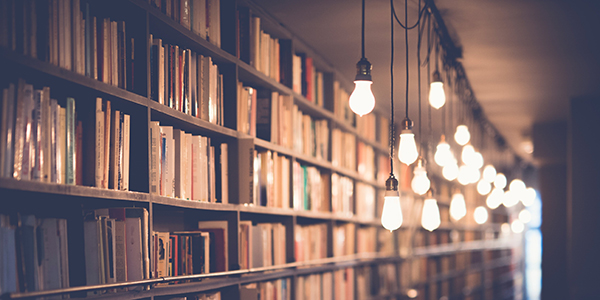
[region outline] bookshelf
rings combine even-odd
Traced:
[[[433,274],[424,282],[402,286],[402,267],[416,261],[510,249],[512,244],[503,241],[463,240],[447,245],[428,243],[404,253],[401,235],[420,230],[412,226],[391,234],[382,229],[378,218],[387,167],[388,120],[382,111],[359,120],[347,109],[348,82],[327,62],[254,3],[242,0],[107,1],[57,0],[18,3],[13,0],[1,0],[10,23],[1,24],[9,35],[0,45],[1,88],[8,90],[11,83],[17,90],[12,100],[20,99],[19,81],[35,90],[50,87],[50,95],[64,108],[67,96],[76,99],[75,119],[84,123],[100,103],[131,117],[129,132],[119,124],[124,140],[105,143],[106,158],[130,156],[114,169],[129,179],[127,187],[97,186],[93,183],[65,184],[57,180],[18,180],[3,172],[0,181],[2,238],[15,237],[10,244],[21,254],[4,252],[0,255],[17,259],[19,268],[12,269],[19,282],[2,281],[0,294],[6,299],[81,297],[120,299],[172,299],[189,296],[200,299],[251,299],[255,296],[298,299],[304,297],[303,287],[320,284],[323,288],[317,292],[323,299],[401,299],[408,288],[431,289],[432,282],[445,282],[467,276],[464,269]],[[280,43],[269,72],[244,58],[244,37],[237,32],[252,23],[237,27],[241,14],[260,19],[261,29]],[[98,76],[108,67],[81,62],[90,57],[100,58],[90,45],[97,42],[88,36],[99,29],[100,20],[108,20],[123,29],[120,41],[101,58],[110,59],[123,82]],[[51,249],[48,260],[64,262],[60,272],[67,282],[51,282],[49,262],[30,265],[35,254],[24,241],[50,248],[47,240],[24,236],[24,232],[44,234],[47,220],[66,220],[58,238],[66,242]],[[469,265],[468,272],[494,272],[470,291],[502,292],[510,277],[499,269],[509,266],[510,254]],[[40,54],[32,58],[33,40],[37,42],[36,50],[52,47],[54,37],[73,53],[69,61],[86,65],[69,68]],[[88,162],[86,150],[97,151],[76,140],[72,155],[82,160],[70,172],[96,172],[96,176],[104,171],[114,172],[112,162],[96,170],[97,157]],[[240,108],[240,85],[258,91],[250,106],[266,102],[269,117],[264,123]],[[180,79],[176,82],[166,79],[170,62],[161,58],[159,48],[180,50]],[[314,76],[300,78],[304,87],[293,87],[294,72],[291,59],[295,57],[310,58]],[[208,12],[209,39],[198,34],[194,23],[194,6],[201,3]],[[32,19],[37,13],[41,20],[64,22],[73,30],[56,34],[56,25],[45,32]],[[132,230],[133,241],[119,254],[119,221]],[[166,3],[183,5],[177,13],[166,14]],[[44,148],[30,142],[32,162]],[[480,233],[481,228],[467,225],[457,230]],[[115,121],[104,105],[100,112],[110,122]],[[279,115],[295,112],[297,124]],[[78,38],[80,45],[70,44],[61,35]],[[190,12],[189,28],[184,21],[185,2]],[[447,235],[456,227],[447,224],[439,230]],[[167,139],[169,132],[180,134],[177,142]],[[90,129],[81,133],[98,139],[99,135]],[[194,191],[207,191],[198,201]],[[175,87],[157,89],[156,82]],[[127,150],[112,152],[117,143]],[[77,34],[74,20],[82,21]],[[196,174],[188,165],[201,166]],[[99,267],[90,270],[93,259]],[[216,92],[205,97],[205,89]],[[166,96],[161,103],[156,93]],[[3,94],[3,106],[10,99]],[[95,16],[96,26],[88,27]],[[266,132],[270,138],[256,137]],[[169,163],[171,155],[180,159]],[[301,135],[301,145],[294,144]],[[118,271],[124,264],[128,271]],[[117,278],[126,273],[127,280]]]

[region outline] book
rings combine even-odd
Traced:
[[[75,129],[76,125],[75,106],[75,99],[67,96],[66,119],[66,147],[65,180],[65,184],[75,185],[75,174],[76,156],[75,149],[76,135]]]
[[[0,133],[0,173],[2,177],[12,177],[14,164],[13,165],[14,158],[13,154],[14,148],[15,129],[14,125],[15,109],[15,84],[11,82],[7,88],[3,89],[2,102],[2,115]]]
[[[229,251],[228,250],[228,226],[227,221],[198,221],[198,228],[199,230],[210,233],[210,248],[209,252],[210,262],[210,272],[221,272],[228,271],[229,267],[228,260]]]

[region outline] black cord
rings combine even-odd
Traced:
[[[421,20],[421,18],[426,10],[427,5],[425,3],[425,5],[422,10],[421,8],[419,11],[418,18],[417,22],[413,25],[409,27],[406,26],[398,19],[394,6],[392,1],[391,11],[392,9],[393,16],[398,23],[402,28],[410,30],[413,29],[418,26]],[[407,23],[407,20],[405,20],[405,23]]]
[[[393,102],[394,94],[394,26],[393,13],[391,13],[391,61],[390,66],[391,88],[390,86],[391,92],[390,96],[391,110],[390,135],[390,175],[393,176],[394,147],[395,143],[394,124],[394,100]],[[390,0],[391,7],[393,8],[392,0]]]
[[[362,18],[361,37],[361,49],[362,57],[364,60],[365,56],[365,0],[362,0]]]
[[[420,57],[421,49],[421,42],[422,38],[420,34],[418,34],[417,51],[417,70],[418,78],[417,76],[418,84],[418,101],[419,123],[419,129],[418,133],[419,135],[419,155],[422,156],[422,131],[421,126],[422,122],[422,118],[421,89],[421,55]],[[419,24],[418,28],[418,32],[421,33],[421,25]],[[418,5],[420,11],[421,0],[419,0]]]
[[[409,98],[409,56],[408,35],[408,28],[404,27],[405,31],[405,35],[406,55],[406,118],[408,119],[408,113],[409,106],[408,102]],[[408,0],[405,0],[405,24],[407,21],[407,10],[408,6],[407,4]],[[392,4],[393,4],[393,0],[392,0]]]

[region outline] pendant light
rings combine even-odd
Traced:
[[[486,199],[486,204],[490,209],[494,209],[498,208],[503,201],[503,199],[504,193],[502,189],[498,188],[494,188],[488,195]]]
[[[404,26],[405,30],[406,58],[406,87],[405,118],[402,123],[402,128],[400,136],[400,141],[398,154],[399,156],[399,160],[405,164],[409,165],[415,162],[418,156],[417,148],[412,130],[413,122],[408,118],[409,112],[408,98],[409,96],[409,67],[408,60],[409,62],[408,32],[408,28]],[[407,24],[407,11],[408,7],[407,2],[409,0],[405,0],[405,24]]]
[[[498,173],[497,172],[496,177],[494,180],[494,186],[497,188],[503,189],[506,187],[507,181],[507,180],[504,174],[502,173]]]
[[[458,221],[463,218],[466,214],[467,213],[465,200],[463,194],[458,191],[453,194],[452,199],[450,205],[450,216],[451,216],[453,220]]]
[[[491,191],[492,187],[490,183],[484,179],[483,178],[478,182],[477,186],[477,190],[479,194],[483,196],[487,195]]]
[[[372,66],[365,56],[365,37],[364,39],[365,31],[365,0],[362,0],[362,13],[361,50],[362,56],[356,66],[357,68],[357,72],[354,83],[355,83],[355,88],[349,98],[349,105],[352,111],[360,116],[366,115],[372,111],[375,105],[375,98],[371,90],[372,81],[371,72]]]
[[[430,190],[427,195],[427,197],[424,201],[422,213],[421,223],[423,228],[429,231],[432,231],[436,229],[440,226],[441,222],[439,208],[437,204],[437,200],[433,196],[433,192]]]
[[[417,164],[414,169],[414,174],[413,178],[411,182],[411,187],[414,192],[419,195],[423,195],[429,190],[430,186],[430,181],[427,176],[427,172],[425,166],[425,161],[421,156],[417,160]]]
[[[482,206],[478,206],[474,211],[474,218],[476,223],[480,225],[485,223],[488,219],[488,212],[486,208]]]
[[[445,141],[445,135],[442,134],[441,137],[440,141],[436,148],[436,152],[434,156],[435,163],[442,167],[450,163],[452,158],[452,154],[450,149],[450,145]]]
[[[395,133],[394,132],[394,103],[393,99],[394,91],[394,40],[394,16],[392,2],[390,2],[391,12],[391,59],[390,68],[391,86],[390,103],[391,113],[389,142],[390,148],[390,153],[389,157],[390,161],[390,175],[386,182],[386,190],[384,196],[384,203],[381,220],[382,226],[386,229],[392,231],[397,229],[402,225],[403,219],[398,188],[398,181],[393,174],[394,170],[393,166],[394,158]]]
[[[465,125],[461,125],[457,126],[456,131],[454,136],[455,140],[459,145],[463,146],[467,144],[469,142],[470,138],[470,134],[467,126]]]
[[[459,172],[459,167],[456,160],[452,154],[450,163],[447,164],[443,167],[442,172],[443,175],[446,180],[451,181],[457,179]]]
[[[446,99],[443,84],[439,70],[439,60],[438,53],[439,47],[437,42],[435,47],[436,53],[435,58],[436,62],[435,63],[436,69],[433,74],[433,79],[430,85],[429,101],[430,105],[436,109],[440,108],[445,105]]]
[[[488,165],[484,168],[482,176],[484,177],[482,178],[488,182],[493,183],[496,177],[496,170],[494,166],[490,164],[491,165]]]
[[[524,193],[524,195],[521,199],[522,202],[525,207],[529,207],[529,206],[533,205],[537,197],[537,195],[536,190],[531,187],[527,187]]]

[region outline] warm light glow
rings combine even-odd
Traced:
[[[459,173],[459,168],[454,157],[452,157],[451,162],[444,166],[442,170],[442,173],[445,179],[451,181],[456,179]]]
[[[403,219],[398,191],[386,191],[384,198],[384,204],[381,219],[382,226],[386,229],[392,231],[398,229],[402,225]]]
[[[470,165],[473,163],[471,162],[475,153],[475,149],[474,148],[471,144],[468,144],[464,146],[461,153],[461,160],[462,160],[464,164]]]
[[[496,170],[494,166],[492,165],[488,165],[484,168],[483,173],[483,179],[491,183],[494,182],[494,181],[496,177]]]
[[[416,289],[409,289],[407,292],[407,296],[412,299],[412,298],[416,298],[418,295],[418,293]]]
[[[494,181],[494,186],[497,188],[503,189],[506,187],[507,181],[507,180],[504,174],[498,172]]]
[[[401,131],[400,137],[400,141],[398,155],[401,162],[408,165],[412,164],[416,160],[418,156],[418,152],[416,144],[412,130],[406,129]]]
[[[510,233],[511,229],[510,225],[506,222],[501,224],[501,230],[502,234],[506,235]]]
[[[375,99],[373,94],[371,88],[372,81],[364,80],[355,80],[355,88],[349,98],[349,105],[352,111],[360,116],[366,115],[372,111],[375,105]]]
[[[523,223],[526,224],[530,222],[532,217],[530,211],[526,209],[522,209],[518,216],[519,220]]]
[[[463,146],[465,145],[469,142],[470,138],[470,134],[467,126],[465,125],[458,125],[454,137],[456,142],[460,145]]]
[[[480,174],[481,176],[479,169],[476,168],[472,166],[467,165],[468,174],[469,182],[472,183],[476,183],[480,178]]]
[[[467,214],[466,207],[464,196],[460,193],[454,193],[450,204],[450,216],[456,221],[460,220],[461,219]]]
[[[417,166],[414,170],[414,176],[411,182],[411,185],[412,189],[416,194],[421,195],[425,194],[429,189],[430,187],[430,181],[427,176],[427,172],[424,166]]]
[[[482,179],[478,182],[477,186],[477,190],[480,195],[486,195],[490,192],[492,188],[491,184],[483,179]]]
[[[523,197],[521,198],[522,204],[527,207],[532,206],[537,196],[535,189],[528,187],[523,194]]]
[[[525,183],[522,180],[518,179],[513,179],[510,184],[509,187],[510,190],[514,192],[521,193],[525,191],[526,187]]]
[[[443,83],[440,81],[435,81],[430,84],[429,102],[432,107],[436,109],[440,108],[445,104],[446,98],[443,86]]]
[[[503,198],[502,204],[506,207],[511,207],[515,205],[519,202],[518,194],[516,192],[509,190],[507,191],[505,191]]]
[[[421,223],[423,228],[429,231],[432,231],[436,229],[440,226],[441,222],[439,210],[436,199],[431,198],[427,198],[424,202]]]
[[[519,233],[523,232],[525,227],[523,223],[520,220],[516,219],[511,224],[511,228],[514,233]]]
[[[476,151],[473,155],[471,161],[471,165],[477,169],[481,169],[483,166],[484,162],[483,157],[481,153]]]
[[[471,183],[470,179],[470,171],[471,171],[467,165],[464,165],[460,166],[458,174],[458,182],[463,185],[467,185],[467,184]]]
[[[452,153],[450,149],[450,145],[444,140],[443,140],[437,145],[436,150],[436,152],[434,156],[435,163],[442,167],[446,166],[447,164],[451,163],[453,156],[452,158]]]
[[[485,223],[488,219],[488,212],[486,208],[482,206],[478,206],[474,211],[474,218],[476,223],[481,225],[481,224]]]
[[[502,205],[504,194],[503,190],[499,188],[494,188],[488,196],[486,200],[486,205],[491,209],[495,209],[500,206],[501,203]]]

